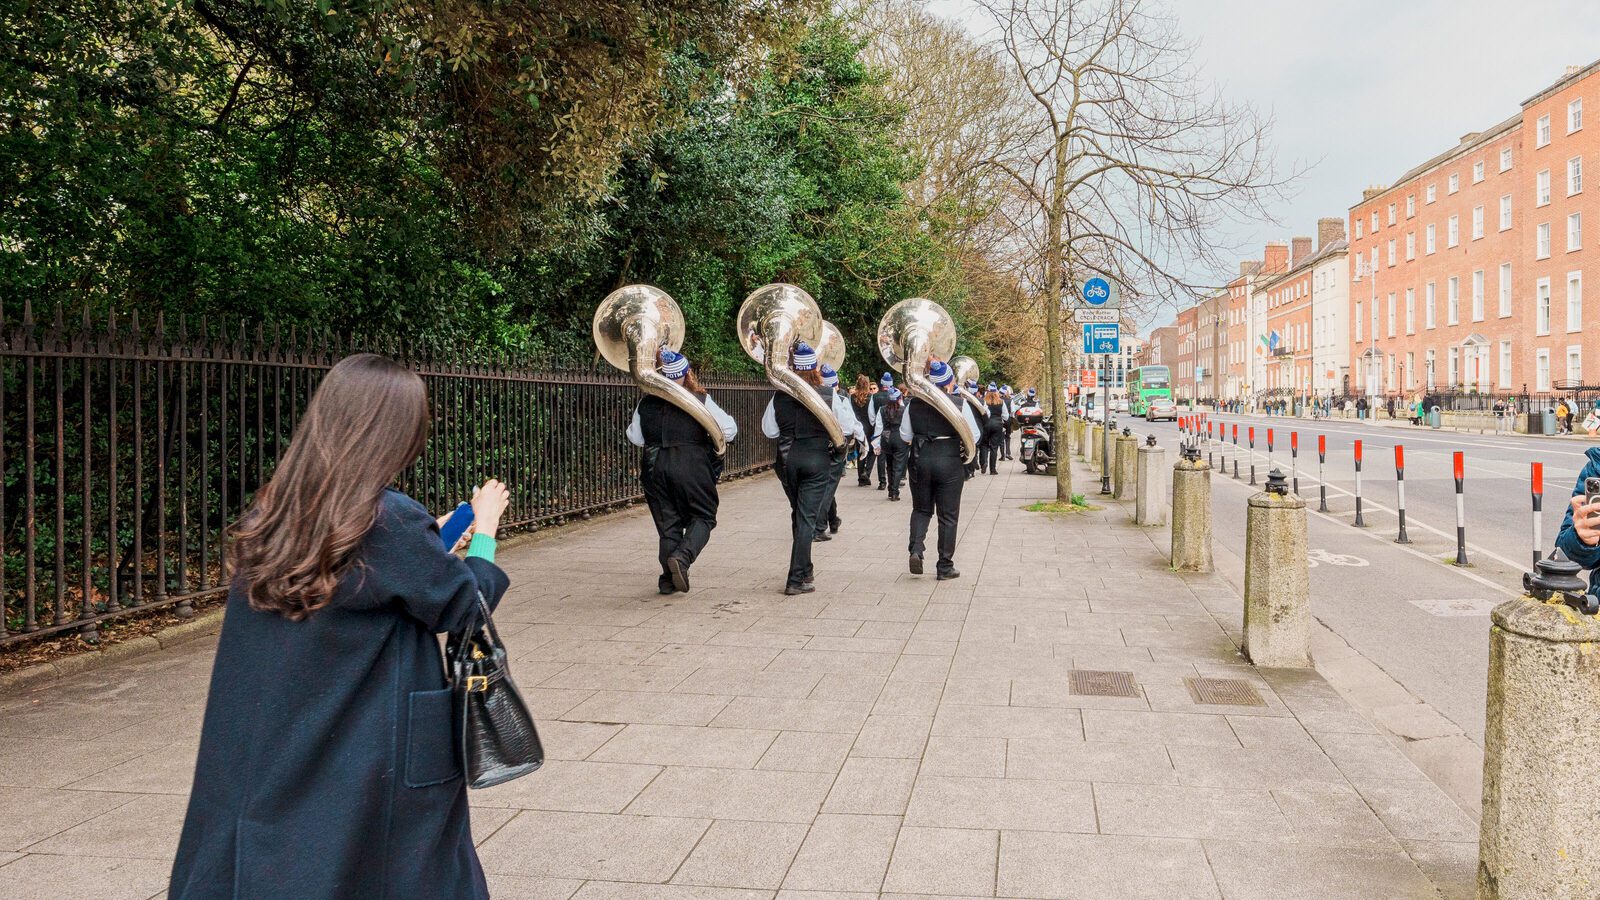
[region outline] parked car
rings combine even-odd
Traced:
[[[1178,407],[1174,400],[1167,398],[1153,398],[1148,403],[1145,417],[1147,421],[1155,421],[1162,420],[1175,421],[1178,415]]]

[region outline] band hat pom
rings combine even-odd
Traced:
[[[824,384],[831,386],[837,386],[839,381],[837,372],[829,365],[823,364],[821,367],[821,372]]]
[[[880,385],[886,388],[892,387],[895,382],[891,373],[885,372],[880,379]]]
[[[809,371],[818,368],[818,357],[815,351],[802,340],[794,344],[793,353],[794,359],[793,368],[798,371]]]
[[[944,387],[954,382],[954,372],[946,363],[935,359],[930,365],[929,374],[930,379],[935,386]]]
[[[987,388],[988,391],[997,391],[997,385],[993,382],[989,382]]]
[[[891,386],[887,391],[887,396],[891,402],[898,401],[901,397],[901,391],[897,388]]]
[[[666,377],[676,380],[683,378],[690,367],[689,360],[683,355],[670,349],[663,349],[660,354],[661,370]]]

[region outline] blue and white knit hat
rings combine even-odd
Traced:
[[[892,373],[886,372],[880,377],[880,386],[886,389],[893,387],[894,383],[894,379]]]
[[[987,386],[987,390],[991,392],[997,391],[997,386],[995,382],[990,382]]]
[[[661,372],[667,377],[676,380],[683,379],[690,367],[690,362],[685,356],[671,349],[663,348],[660,353]]]
[[[821,367],[821,372],[823,383],[828,386],[837,386],[839,382],[838,373],[830,366],[824,363]]]
[[[966,386],[968,391],[976,392],[979,388],[978,382],[974,379],[968,379]]]
[[[902,395],[899,389],[892,386],[887,389],[887,397],[892,402],[898,401]]]
[[[1032,387],[1027,389],[1027,394],[1029,397],[1033,397],[1037,395],[1036,389]]]
[[[946,387],[954,381],[954,373],[950,366],[939,360],[935,360],[930,363],[929,377],[933,384],[940,387]]]
[[[805,341],[797,341],[793,346],[793,368],[797,371],[808,371],[816,369],[819,361],[816,353]]]
[[[1012,387],[1008,384],[1004,384],[1001,389],[1001,392],[1005,394],[1012,394]]]

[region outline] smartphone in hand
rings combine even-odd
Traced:
[[[440,529],[441,540],[446,550],[452,550],[474,520],[474,512],[469,502],[461,502],[452,512]]]

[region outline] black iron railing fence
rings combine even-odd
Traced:
[[[58,310],[50,322],[0,323],[0,649],[73,629],[93,640],[100,620],[167,604],[187,616],[196,600],[225,589],[223,535],[267,478],[322,374],[341,357],[357,350],[384,352],[418,369],[429,387],[435,422],[426,451],[399,485],[430,508],[444,512],[484,477],[500,477],[514,488],[506,525],[528,530],[638,500],[637,453],[623,434],[639,393],[627,376],[612,369],[440,347],[243,328],[143,326],[137,319],[91,322],[87,314],[67,323]],[[707,386],[740,427],[740,439],[729,446],[725,474],[732,476],[760,470],[773,458],[758,422],[771,388],[763,382],[707,380]]]

